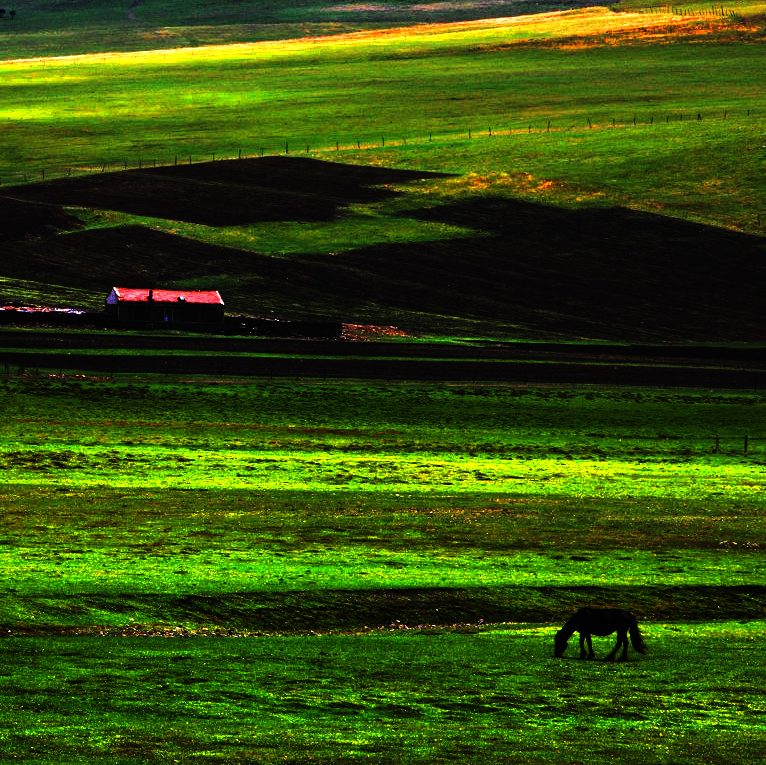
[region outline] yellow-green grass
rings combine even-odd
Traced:
[[[7,121],[0,158],[0,179],[4,184],[79,171],[232,156],[290,152],[363,163],[374,163],[478,174],[453,183],[433,184],[425,192],[436,199],[458,193],[495,192],[567,203],[620,203],[756,232],[763,230],[762,146],[764,58],[758,41],[715,41],[642,44],[646,14],[615,14],[601,8],[578,12],[347,35],[333,38],[1,63],[0,116]],[[223,233],[192,231],[193,235],[271,252],[331,251],[381,239],[372,229],[390,227],[395,240],[445,235],[395,220],[391,212],[366,209],[333,226],[292,227],[276,234],[267,227]],[[603,34],[628,28],[638,44],[604,45]],[[573,35],[581,39],[582,47],[564,45]]]
[[[8,376],[0,382],[0,453],[5,481],[0,489],[0,609],[5,667],[0,673],[0,749],[9,761],[135,763],[167,762],[485,762],[560,763],[576,751],[595,763],[627,762],[737,765],[752,762],[763,744],[762,640],[764,443],[754,441],[746,455],[740,437],[762,419],[762,393],[627,388],[290,381],[170,380],[162,377],[89,380]],[[617,605],[637,611],[650,652],[623,664],[578,661],[574,644],[563,660],[552,658],[552,635],[571,611],[584,603]],[[603,659],[612,639],[595,638],[596,653]],[[722,436],[720,454],[712,454],[715,432]]]
[[[21,303],[28,305],[44,305],[50,301],[51,291],[55,291],[62,301],[68,304],[84,305],[99,305],[93,302],[92,294],[88,291],[65,287],[61,285],[52,285],[48,282],[0,277],[0,304],[13,301],[14,304]]]
[[[602,587],[610,599],[637,602],[649,614],[671,602],[690,619],[691,588],[729,587],[728,594],[700,595],[702,613],[710,614],[712,601],[726,613],[748,615],[753,609],[730,588],[763,586],[764,442],[752,440],[745,455],[741,435],[758,422],[764,398],[758,393],[420,384],[372,384],[310,381],[200,384],[134,380],[130,383],[11,378],[2,386],[5,420],[0,431],[0,458],[7,483],[0,497],[5,523],[0,567],[9,576],[0,622],[19,629],[169,624],[274,627],[272,611],[255,605],[268,593],[311,592],[282,624],[286,629],[316,623],[339,627],[360,623],[348,592],[357,591],[386,613],[384,589],[461,590],[459,600],[478,618],[476,599],[492,601],[509,613],[530,612],[541,588],[568,588],[573,600],[579,587]],[[222,601],[182,611],[173,599],[194,594]],[[455,619],[448,607],[439,617],[431,603],[430,620]],[[720,453],[713,454],[715,432],[721,433]]]
[[[182,480],[184,486],[244,489],[352,489],[367,492],[392,491],[505,492],[529,496],[550,495],[665,498],[692,498],[723,493],[745,499],[763,492],[762,442],[751,440],[749,454],[743,454],[745,433],[756,439],[766,433],[754,432],[764,405],[760,392],[711,393],[690,391],[627,392],[620,389],[582,388],[572,392],[500,385],[465,387],[457,384],[411,383],[368,384],[345,381],[232,382],[218,386],[106,382],[91,382],[11,377],[1,386],[6,417],[2,430],[5,474],[17,482],[36,482],[41,475],[61,486],[96,485],[169,487]],[[715,434],[724,440],[720,453],[713,453]]]
[[[5,58],[24,56],[123,50],[130,51],[156,48],[191,47],[215,43],[286,39],[413,24],[425,21],[451,21],[513,15],[584,5],[576,0],[572,3],[543,0],[534,0],[520,4],[514,0],[495,0],[476,3],[445,0],[424,4],[414,0],[399,0],[385,4],[356,2],[341,4],[328,0],[252,0],[246,3],[226,0],[212,4],[203,0],[157,0],[121,6],[107,0],[94,0],[81,4],[56,4],[40,0],[25,0],[14,19],[0,19],[0,50]]]

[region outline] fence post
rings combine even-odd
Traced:
[[[749,444],[749,436],[746,434],[744,437],[744,445],[743,443],[744,449],[744,454],[748,454]]]
[[[714,453],[717,453],[716,454],[720,452],[720,438],[718,434],[716,434],[714,438],[715,438]]]

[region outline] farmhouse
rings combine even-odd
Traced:
[[[105,317],[108,322],[119,327],[150,328],[177,328],[210,331],[221,330],[224,325],[224,304],[219,291],[201,291],[113,287],[105,301]]]

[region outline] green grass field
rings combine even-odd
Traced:
[[[498,762],[611,762],[617,754],[627,762],[748,763],[765,741],[758,644],[762,638],[764,441],[742,455],[739,436],[762,420],[763,394],[651,389],[532,387],[318,381],[211,382],[138,377],[111,381],[9,376],[3,382],[0,436],[3,588],[0,613],[6,669],[1,674],[0,761],[79,762]],[[651,653],[619,666],[551,656],[553,630],[584,601],[625,606],[638,613]],[[724,436],[722,453],[712,454],[713,432]],[[596,653],[604,656],[612,642],[597,638]]]
[[[261,378],[24,372],[6,362],[0,369],[0,648],[0,763],[448,763],[751,765],[766,747],[764,675],[766,396],[760,389],[741,390]],[[100,306],[109,287],[126,282],[223,290],[228,310],[402,327],[418,336],[762,344],[766,67],[762,56],[765,7],[755,1],[659,7],[643,0],[546,16],[516,16],[575,4],[481,3],[174,2],[57,4],[28,0],[0,21],[0,302]],[[575,640],[564,659],[552,658],[553,633],[576,608],[588,604],[628,608],[637,615],[650,652],[620,663],[578,661]],[[612,638],[595,639],[598,657],[608,654]]]
[[[92,595],[276,592],[307,588],[315,592],[416,587],[524,586],[763,585],[759,504],[764,485],[764,442],[754,441],[743,455],[741,436],[761,420],[762,394],[592,388],[573,390],[496,385],[384,384],[323,381],[199,384],[91,382],[12,378],[3,385],[2,465],[8,486],[3,493],[7,516],[4,568],[14,572],[20,604],[8,597],[6,624],[38,596],[67,599],[69,592]],[[128,625],[120,611],[106,616],[112,626]],[[74,611],[76,626],[87,626],[93,615]],[[721,452],[713,454],[715,433],[721,435]],[[60,626],[68,626],[65,608]]]
[[[498,26],[491,20],[442,32],[435,26],[392,34],[268,44],[3,63],[0,114],[7,122],[0,160],[0,178],[4,183],[65,173],[72,167],[113,168],[144,163],[245,155],[308,151],[339,159],[460,173],[463,183],[442,183],[425,193],[438,197],[461,191],[496,192],[560,202],[617,203],[762,232],[761,131],[765,111],[763,57],[758,43],[710,40],[692,44],[683,38],[676,44],[601,45],[599,35],[621,27],[622,15],[602,12],[567,17],[551,32],[551,22]],[[355,244],[371,237],[358,215],[350,217]],[[584,46],[571,48],[558,43],[579,34]],[[371,149],[354,154],[357,142]],[[385,138],[389,150],[375,151]],[[291,249],[289,234],[281,248]],[[332,152],[337,141],[345,151]]]
[[[319,38],[0,62],[0,115],[6,121],[0,152],[0,182],[15,204],[46,202],[70,219],[11,234],[3,268],[5,300],[36,293],[42,302],[95,306],[119,279],[182,288],[217,287],[225,294],[228,310],[292,318],[329,318],[364,324],[389,324],[430,336],[575,337],[656,340],[753,340],[763,337],[756,317],[762,288],[764,185],[763,121],[766,113],[759,4],[737,5],[740,16],[718,15],[695,5],[693,14],[586,10],[551,15],[432,24]],[[353,194],[337,186],[340,175],[368,172]],[[466,288],[456,298],[438,269]],[[556,296],[572,285],[571,305],[559,308]],[[6,214],[11,229],[33,208]],[[252,160],[240,165],[212,161],[241,156]],[[372,169],[410,175],[371,176]],[[334,164],[297,165],[299,158]]]
[[[14,668],[0,673],[1,704],[5,709],[0,732],[3,761],[126,763],[167,762],[248,763],[390,763],[507,762],[542,763],[622,761],[628,763],[711,765],[757,761],[764,743],[763,663],[757,657],[764,623],[717,622],[714,627],[655,624],[645,630],[652,654],[626,666],[549,658],[550,629],[529,625],[473,633],[393,632],[370,635],[225,639],[159,640],[115,638],[9,639],[2,642],[5,658]]]
[[[170,0],[117,4],[108,0],[91,0],[87,3],[51,3],[44,0],[25,0],[13,20],[0,18],[0,48],[3,58],[21,58],[106,51],[162,49],[234,42],[248,42],[334,34],[424,22],[446,22],[498,16],[506,16],[582,6],[584,2],[545,0],[496,0],[480,3],[455,3],[444,0],[424,4],[409,0],[373,4],[357,2],[341,4],[319,0],[301,0],[285,3],[278,0],[252,0],[248,3],[226,0],[214,4],[198,0]]]

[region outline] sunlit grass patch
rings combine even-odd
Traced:
[[[766,481],[763,465],[733,464],[715,460],[686,464],[556,458],[517,459],[512,457],[471,456],[435,453],[410,455],[372,454],[356,456],[340,452],[294,449],[289,452],[276,450],[172,448],[138,445],[126,447],[35,448],[20,451],[6,448],[0,458],[9,481],[36,483],[43,477],[61,486],[175,487],[181,482],[189,488],[215,488],[330,491],[340,487],[358,491],[382,491],[427,492],[447,489],[458,492],[506,492],[524,496],[671,497],[684,498],[725,494],[733,498],[755,497],[763,492]]]
[[[350,205],[339,218],[330,222],[283,221],[258,223],[244,226],[213,227],[199,224],[111,212],[97,212],[83,211],[82,215],[89,228],[138,224],[168,233],[236,249],[274,255],[307,254],[334,254],[362,247],[382,244],[435,241],[477,234],[472,229],[436,222],[432,222],[410,218],[394,204],[383,203],[374,205]]]

